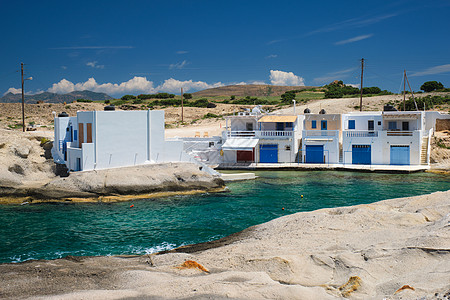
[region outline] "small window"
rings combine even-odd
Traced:
[[[374,129],[374,120],[368,120],[368,129],[369,131],[373,131]]]
[[[348,129],[355,129],[355,120],[349,120],[348,123]]]
[[[381,126],[381,121],[378,121],[378,126]]]
[[[405,121],[406,122],[402,122],[402,130],[408,131],[409,129],[409,122]]]
[[[73,136],[73,140],[77,140],[77,130],[74,130]]]
[[[214,147],[214,142],[209,142],[209,147]]]
[[[290,151],[291,150],[291,146],[290,145],[286,145],[285,148],[286,151]]]
[[[388,125],[388,129],[391,130],[396,130],[397,128],[397,123],[394,121],[389,121]]]
[[[253,131],[253,123],[246,123],[246,130],[249,131]]]
[[[293,123],[291,122],[286,122],[285,127],[290,128],[294,127],[293,126]]]
[[[316,120],[312,120],[311,123],[311,127],[315,129],[316,127],[317,129],[317,126],[316,122],[317,124]]]

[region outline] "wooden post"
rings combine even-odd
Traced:
[[[406,94],[406,70],[404,70],[404,77],[403,79],[404,83],[403,98],[403,111],[406,111],[406,106],[405,102]]]
[[[364,58],[362,58],[361,61],[361,76],[360,93],[360,111],[362,111],[362,103],[363,87],[363,76],[364,62]]]
[[[182,107],[181,114],[181,122],[185,121],[184,120],[184,110],[183,95],[183,88],[181,88],[181,109]]]

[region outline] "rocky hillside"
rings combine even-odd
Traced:
[[[64,94],[59,94],[47,92],[31,95],[25,95],[25,103],[36,103],[39,101],[46,103],[70,103],[78,99],[83,99],[97,101],[112,100],[110,99],[114,99],[108,95],[104,93],[98,93],[90,91],[84,90],[86,91],[74,91],[70,93]],[[22,101],[21,94],[9,93],[0,98],[0,103],[17,103]]]
[[[202,97],[225,96],[232,96],[241,97],[252,96],[256,97],[273,96],[279,96],[289,90],[299,90],[315,88],[311,86],[284,86],[262,85],[229,85],[231,86],[226,86],[208,89],[193,93],[193,97]]]

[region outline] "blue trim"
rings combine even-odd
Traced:
[[[312,120],[311,123],[311,127],[315,129],[316,128],[317,128],[316,120]]]

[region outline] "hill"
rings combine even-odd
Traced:
[[[263,85],[229,85],[231,86],[226,86],[208,89],[192,93],[193,97],[203,97],[226,96],[231,96],[233,95],[239,97],[253,96],[254,97],[275,96],[279,96],[287,91],[292,90],[303,90],[305,89],[316,88],[312,86],[285,86]]]
[[[60,94],[45,92],[39,94],[29,95],[25,95],[25,103],[29,103],[32,104],[41,101],[45,103],[64,103],[62,102],[70,103],[78,99],[83,99],[97,101],[101,101],[114,99],[108,95],[104,93],[100,93],[84,90],[86,91],[75,91],[65,94]],[[15,94],[9,93],[0,98],[0,103],[17,103],[22,101],[21,94]]]

